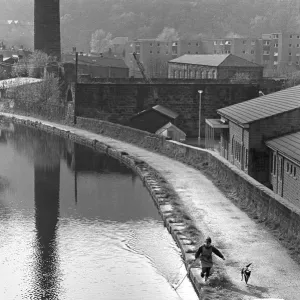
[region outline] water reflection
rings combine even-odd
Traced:
[[[5,142],[0,143],[0,177],[6,174],[11,188],[0,191],[0,202],[4,203],[8,210],[8,218],[0,226],[1,245],[0,250],[0,258],[5,259],[0,270],[0,276],[9,273],[13,274],[9,281],[0,282],[0,293],[4,294],[6,299],[96,299],[100,297],[105,300],[118,299],[180,299],[170,285],[184,276],[179,270],[182,265],[179,251],[165,228],[149,194],[137,176],[118,161],[83,146],[46,133],[15,124],[12,132],[7,124],[1,128]],[[183,284],[183,292],[190,299],[196,299],[194,291],[190,285]],[[5,212],[1,210],[1,219]]]
[[[57,226],[59,215],[60,163],[58,159],[53,165],[51,169],[49,168],[40,166],[40,164],[34,166],[34,179],[35,213],[36,238],[35,259],[35,274],[36,282],[34,288],[36,299],[56,299],[59,293],[57,278],[58,272],[58,259],[56,235]]]

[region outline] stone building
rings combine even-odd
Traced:
[[[34,3],[34,49],[43,51],[49,55],[56,56],[60,61],[61,53],[60,25],[60,0],[35,0]]]
[[[215,122],[206,122],[206,126],[221,128],[220,141],[220,154],[241,170],[248,174],[258,181],[268,186],[272,186],[276,189],[273,178],[269,176],[270,170],[270,152],[268,148],[276,149],[275,145],[280,143],[280,139],[274,142],[269,142],[269,140],[300,130],[300,86],[296,86],[291,88],[233,105],[217,110],[220,116],[219,123]],[[290,151],[287,144],[283,144],[287,156]]]
[[[222,79],[243,80],[247,79],[256,80],[262,79],[263,75],[263,68],[262,66],[232,54],[215,54],[191,55],[187,54],[172,60],[168,64],[168,78],[197,79]]]

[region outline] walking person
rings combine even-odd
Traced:
[[[212,241],[210,237],[207,237],[204,244],[200,246],[195,255],[195,259],[198,259],[200,256],[201,265],[202,269],[201,274],[202,279],[205,275],[205,281],[207,281],[207,280],[210,275],[210,271],[213,265],[212,257],[212,253],[216,254],[218,256],[224,260],[225,260],[224,256],[223,255],[217,248],[212,245]]]

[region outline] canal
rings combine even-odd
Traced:
[[[91,149],[54,135],[1,120],[0,129],[0,224],[0,293],[3,299],[46,299],[83,300],[87,299],[122,300],[162,299],[166,300],[185,299],[194,300],[198,299],[189,280],[185,279],[176,292],[172,286],[176,286],[186,274],[180,252],[166,229],[148,192],[139,178],[129,169],[116,160],[103,153],[96,153]]]

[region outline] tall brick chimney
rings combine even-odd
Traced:
[[[56,56],[60,61],[61,55],[61,51],[60,28],[60,5],[59,0],[35,0],[34,3],[34,50],[40,50],[50,55]]]

